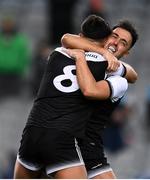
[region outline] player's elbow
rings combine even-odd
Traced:
[[[135,79],[134,77],[130,83],[135,83],[136,82],[138,78],[136,76]]]
[[[129,84],[130,83],[135,83],[136,82],[138,78],[138,74],[136,72],[133,74],[135,75],[128,79]]]
[[[93,90],[94,89],[90,89],[92,88],[85,86],[87,87],[82,88],[81,90],[83,95],[87,98],[93,98],[94,95]]]
[[[67,49],[67,45],[69,34],[70,33],[67,33],[63,35],[61,39],[61,42],[62,46],[66,47]]]
[[[83,95],[87,98],[91,97],[91,91],[87,88],[86,88],[82,89],[82,91]]]
[[[107,99],[106,95],[102,92],[104,91],[98,91],[94,89],[86,88],[88,89],[84,89],[82,93],[83,93],[84,96],[88,99],[98,100],[102,100]]]

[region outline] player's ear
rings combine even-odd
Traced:
[[[85,36],[81,33],[79,33],[79,36],[83,37]]]

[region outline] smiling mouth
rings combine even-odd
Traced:
[[[114,53],[116,52],[116,48],[112,46],[109,46],[108,49],[109,52]]]

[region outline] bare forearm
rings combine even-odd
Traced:
[[[87,94],[87,91],[90,91],[91,88],[94,89],[91,87],[95,86],[96,82],[88,67],[87,62],[83,59],[80,59],[76,60],[76,69],[77,77],[80,88],[83,93],[83,94]]]
[[[96,81],[88,67],[87,62],[86,63],[85,59],[78,59],[76,62],[76,70],[78,82],[81,90],[84,96],[91,99],[96,99],[103,100],[109,98],[110,94],[110,90],[107,82],[103,80],[98,82],[96,82]]]
[[[76,60],[76,72],[79,85],[82,92],[85,97],[92,99],[100,99],[100,100],[109,98],[110,94],[110,88],[107,81],[103,80],[98,82],[97,83],[89,68],[87,62],[85,58],[85,53],[83,50],[75,49],[64,49],[64,53],[65,52],[70,56]]]
[[[66,34],[62,37],[61,41],[63,46],[67,48],[76,49],[81,49],[85,51],[89,51],[96,52],[104,56],[107,61],[108,61],[108,65],[107,70],[110,71],[116,71],[119,66],[119,62],[118,59],[115,58],[113,54],[112,54],[107,50],[102,47],[103,46],[98,43],[97,45],[95,42],[91,41],[87,38],[82,37],[77,35],[70,34]]]
[[[65,34],[61,39],[61,42],[63,46],[67,48],[82,49],[86,51],[91,51],[96,52],[103,55],[104,54],[106,53],[106,50],[103,48],[97,45],[91,41],[90,41],[87,39],[78,35],[69,34]]]

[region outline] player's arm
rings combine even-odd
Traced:
[[[90,99],[95,99],[104,100],[109,98],[113,99],[117,99],[122,97],[126,91],[128,87],[128,84],[126,79],[120,76],[111,76],[104,80],[103,80],[96,82],[96,81],[91,72],[87,64],[87,62],[86,60],[82,58],[78,58],[76,61],[76,70],[78,82],[81,90],[84,96]]]
[[[108,65],[107,70],[110,71],[116,71],[119,66],[119,64],[120,64],[118,60],[115,56],[105,49],[104,48],[97,45],[92,41],[91,41],[88,39],[84,37],[80,37],[82,36],[67,33],[62,36],[61,41],[62,45],[66,48],[77,49],[83,49],[85,51],[91,51],[96,52],[104,56],[107,61],[108,61]]]
[[[137,74],[135,70],[132,68],[134,67],[132,67],[128,64],[124,62],[120,61],[120,65],[118,69],[116,70],[118,71],[112,72],[107,73],[108,76],[112,76],[117,75],[124,77],[127,79],[128,83],[135,83],[137,79]]]
[[[104,80],[97,82],[96,81],[91,72],[89,68],[88,67],[87,63],[84,56],[83,57],[81,56],[76,58],[76,73],[79,85],[80,88],[84,96],[88,98],[97,99],[106,99],[110,97],[110,91],[109,84]]]
[[[83,50],[75,50],[77,49],[71,50],[69,49],[65,51],[72,57],[76,59],[76,72],[79,85],[82,92],[85,97],[92,99],[97,99],[102,100],[110,98],[116,98],[117,94],[122,95],[127,90],[128,84],[126,79],[119,76],[117,76],[109,77],[108,79],[99,81],[97,83],[91,72],[87,64],[87,62],[85,58],[85,55]]]
[[[75,49],[83,49],[85,51],[91,51],[99,53],[102,55],[104,55],[106,51],[104,48],[98,46],[94,43],[86,38],[82,37],[81,36],[67,33],[63,35],[61,39],[61,41],[62,45],[66,48]]]
[[[121,61],[121,63],[125,66],[126,70],[124,76],[127,80],[129,83],[135,83],[138,77],[137,73],[136,72],[133,68],[134,67],[132,67],[128,64],[124,62]]]
[[[82,37],[78,35],[69,34],[65,34],[62,38],[61,41],[63,46],[67,48],[73,48],[82,49],[86,51],[91,51],[96,52],[105,56],[106,59],[111,59],[113,55],[109,52],[103,48],[99,46],[98,46],[94,43],[86,38]],[[125,63],[120,61],[122,64],[120,64],[120,65],[116,71],[107,74],[114,75],[118,75],[123,76],[127,79],[129,83],[134,83],[137,79],[137,74],[135,70],[129,65]],[[109,66],[109,60],[108,62],[108,68],[110,71],[110,66],[114,70],[113,66],[114,66],[112,62]],[[124,66],[122,66],[123,63]]]

